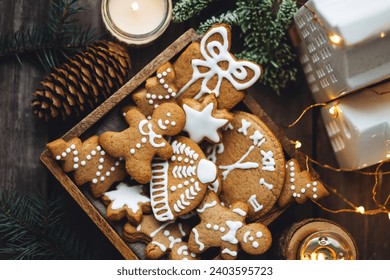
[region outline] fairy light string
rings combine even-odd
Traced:
[[[390,211],[389,207],[390,199],[390,192],[386,197],[382,204],[377,197],[378,191],[381,186],[382,179],[384,175],[389,175],[390,171],[382,171],[381,169],[385,163],[389,163],[390,160],[380,162],[376,167],[375,172],[340,168],[336,168],[332,166],[318,162],[307,155],[306,155],[306,170],[309,170],[310,163],[318,166],[321,168],[328,169],[335,172],[351,172],[367,176],[374,176],[374,184],[372,187],[372,201],[378,208],[366,210],[364,206],[358,205],[355,204],[343,195],[335,188],[330,187],[325,184],[324,185],[328,190],[350,206],[350,208],[340,209],[330,209],[317,201],[313,201],[318,207],[325,211],[336,214],[339,213],[357,213],[363,215],[368,215],[387,214],[390,220]],[[324,107],[328,109],[333,118],[338,118],[337,107],[337,103],[331,107],[326,103],[316,103],[305,108],[296,120],[286,127],[291,128],[297,125],[302,118],[311,110],[318,107]],[[299,140],[291,141],[297,150],[303,145]]]

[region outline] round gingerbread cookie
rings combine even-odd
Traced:
[[[227,207],[236,201],[246,202],[249,208],[248,219],[253,221],[263,216],[273,207],[277,200],[283,187],[285,172],[285,161],[283,151],[280,142],[269,129],[257,116],[246,112],[236,111],[233,120],[222,133],[223,142],[207,148],[208,159],[216,162],[222,185],[221,200]]]

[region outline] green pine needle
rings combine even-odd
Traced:
[[[23,27],[16,31],[4,35],[0,37],[0,58],[12,55],[16,57],[19,62],[23,61],[22,57],[33,57],[41,64],[46,71],[48,71],[60,64],[63,58],[83,48],[88,44],[99,39],[95,31],[90,28],[82,28],[75,16],[85,9],[78,5],[78,0],[52,0],[46,22],[28,28]]]
[[[173,21],[176,22],[183,22],[195,16],[200,14],[201,11],[209,5],[209,4],[219,0],[178,0],[175,4],[173,10]]]
[[[6,191],[0,191],[0,255],[9,259],[88,259],[89,255],[86,245],[77,234],[77,231],[71,228],[64,206],[60,198],[51,198],[47,200],[40,197],[29,194],[19,195],[14,192]]]

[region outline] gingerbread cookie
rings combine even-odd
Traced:
[[[235,259],[240,247],[249,254],[254,255],[258,255],[267,251],[271,245],[272,237],[270,232],[267,227],[260,223],[246,224],[245,220],[248,212],[248,207],[246,203],[240,202],[235,202],[231,205],[230,209],[221,205],[217,195],[209,190],[197,210],[202,221],[192,229],[188,242],[188,246],[191,251],[199,254],[212,247],[216,247],[221,249],[221,257],[224,259]]]
[[[220,109],[231,109],[243,99],[245,95],[244,90],[248,88],[256,82],[260,77],[262,73],[261,67],[253,62],[242,60],[238,60],[229,52],[231,44],[231,31],[230,27],[224,24],[216,24],[203,37],[200,43],[196,42],[192,43],[174,63],[174,67],[176,75],[175,84],[180,89],[177,95],[178,98],[188,98],[201,99],[208,94],[215,93],[218,100],[218,105]],[[192,69],[188,71],[190,64]]]
[[[125,224],[123,234],[124,239],[129,242],[136,242],[140,241],[147,244],[146,249],[146,257],[149,259],[159,259],[168,254],[168,258],[174,260],[197,259],[196,254],[190,252],[188,249],[187,243],[183,241],[184,237],[188,236],[190,229],[186,224],[179,222],[168,222],[162,223],[156,220],[153,215],[145,215],[141,223],[135,227],[128,223]]]
[[[290,159],[285,166],[286,170],[286,177],[283,189],[278,200],[278,204],[280,207],[284,207],[294,200],[302,205],[308,198],[315,201],[319,199],[328,195],[328,192],[321,182],[313,179],[309,172],[305,170],[302,172],[300,166],[296,159]]]
[[[152,77],[146,80],[145,88],[133,94],[132,97],[137,106],[144,115],[150,116],[152,113],[160,104],[168,102],[175,102],[175,98],[177,93],[177,89],[173,82],[175,78],[175,72],[170,62],[167,62],[161,66],[157,69],[157,73],[155,77]]]
[[[233,115],[226,110],[217,109],[217,101],[214,94],[210,94],[204,98],[204,99],[201,103],[193,99],[182,99],[182,107],[186,115],[186,124],[182,131],[186,131],[194,142],[198,143],[205,139],[213,143],[219,143],[221,140],[221,128],[225,127],[233,119]]]
[[[141,185],[130,186],[127,184],[122,182],[115,187],[117,189],[106,192],[102,198],[103,201],[108,205],[106,215],[109,220],[114,221],[118,221],[127,216],[128,221],[133,224],[139,224],[143,217],[144,213],[151,213],[150,199],[143,193],[143,186]]]
[[[182,136],[178,136],[172,140],[173,154],[169,160],[163,161],[157,159],[153,161],[152,168],[152,178],[150,182],[151,205],[156,219],[160,221],[169,221],[173,220],[177,217],[184,215],[192,211],[202,200],[206,192],[208,185],[217,180],[217,170],[215,164],[208,160],[199,146],[190,139]]]
[[[63,162],[63,168],[64,172],[73,172],[73,179],[76,185],[81,186],[87,183],[92,194],[96,198],[100,197],[103,193],[107,191],[113,183],[124,180],[126,173],[123,163],[107,154],[98,143],[99,136],[93,136],[83,142],[78,138],[74,138],[67,142],[62,139],[58,139],[48,144],[47,147],[55,160]]]
[[[101,135],[100,140],[101,146],[111,155],[115,157],[123,157],[126,162],[126,170],[135,180],[142,184],[149,183],[151,176],[151,162],[155,155],[165,160],[173,154],[172,148],[169,144],[163,137],[164,135],[171,136],[180,132],[184,126],[185,122],[185,115],[182,109],[178,105],[171,103],[164,103],[157,108],[153,113],[150,121],[136,108],[130,109],[126,114],[126,120],[130,127],[122,132],[107,132]]]
[[[281,145],[277,139],[264,123],[256,116],[249,113],[239,111],[234,113],[234,118],[222,135],[223,142],[209,148],[208,158],[217,164],[223,187],[221,194],[221,200],[228,206],[237,201],[246,202],[249,208],[248,216],[249,220],[256,220],[260,217],[265,215],[275,204],[279,196],[283,186],[285,171],[285,165],[284,154]]]

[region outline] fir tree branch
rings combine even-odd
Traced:
[[[2,245],[0,249],[1,254],[13,259],[85,259],[89,258],[85,243],[81,242],[80,238],[71,228],[65,213],[65,209],[60,198],[51,198],[46,201],[40,197],[29,194],[23,195],[19,195],[6,191],[0,191],[0,242]]]
[[[217,17],[213,16],[211,18],[200,24],[197,30],[197,33],[202,36],[205,33],[209,30],[212,25],[219,23],[224,23],[230,25],[237,25],[239,21],[239,18],[237,13],[234,9],[234,11],[226,11],[228,12],[222,14]]]
[[[174,5],[173,12],[173,21],[176,22],[183,22],[195,16],[200,14],[201,11],[209,5],[209,4],[219,0],[180,0]]]
[[[43,67],[47,71],[57,66],[61,61],[61,59],[72,53],[80,50],[88,44],[98,39],[96,32],[90,28],[81,28],[74,16],[85,9],[77,5],[78,0],[52,0],[47,22],[28,28],[23,27],[16,31],[8,33],[0,38],[0,57],[15,55],[19,62],[22,62],[22,56],[35,57]]]

